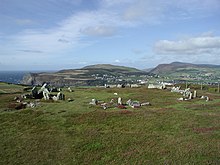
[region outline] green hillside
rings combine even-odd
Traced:
[[[21,86],[10,85],[0,83],[0,89],[9,92],[0,95],[0,164],[14,165],[15,164],[80,164],[202,164],[219,164],[220,156],[220,110],[219,106],[220,98],[220,94],[216,93],[209,93],[206,91],[198,91],[198,95],[206,95],[210,97],[211,101],[207,102],[198,98],[189,101],[181,102],[176,99],[182,96],[177,93],[172,93],[167,90],[146,89],[146,87],[138,88],[71,88],[75,91],[70,93],[67,88],[63,88],[62,92],[66,95],[66,99],[71,98],[73,102],[63,101],[49,101],[39,100],[39,106],[32,108],[28,108],[21,110],[14,110],[10,105],[14,103],[14,97],[24,93]],[[99,106],[89,105],[90,100],[94,98],[108,103],[113,97],[116,101],[118,97],[122,97],[123,103],[130,99],[142,102],[150,101],[151,106],[145,106],[134,109],[130,107],[126,109],[120,109],[114,106],[105,110]],[[118,92],[118,96],[113,94]],[[37,100],[28,100],[32,102]],[[12,89],[10,93],[8,89]]]
[[[130,76],[147,76],[150,74],[149,73],[133,68],[121,66],[117,66],[108,64],[99,64],[97,65],[93,65],[89,66],[79,69],[67,69],[52,73],[32,73],[24,77],[22,83],[25,84],[29,85],[33,84],[37,85],[38,84],[42,84],[43,82],[47,82],[56,86],[72,85],[76,85],[87,86],[92,84],[93,85],[103,85],[104,83],[108,83],[108,80],[114,80],[117,84],[117,79],[127,79],[129,75]]]
[[[198,64],[185,63],[177,62],[172,62],[174,63],[166,64],[161,64],[156,67],[149,72],[152,73],[157,74],[161,76],[168,77],[171,79],[182,79],[194,81],[194,80],[197,81],[202,82],[200,81],[211,82],[218,82],[220,79],[220,66],[218,65]]]
[[[112,70],[117,71],[117,69],[120,73],[120,71],[129,72],[139,72],[141,71],[135,68],[128,67],[122,66],[113,65],[109,64],[100,64],[96,65],[93,65],[87,66],[81,69],[91,70],[89,69],[97,69]]]

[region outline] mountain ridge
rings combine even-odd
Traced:
[[[204,64],[197,64],[178,62],[173,62],[169,64],[160,64],[156,67],[147,72],[146,70],[140,70],[132,67],[122,66],[107,64],[103,64],[91,65],[83,67],[79,69],[64,69],[56,72],[50,73],[46,72],[38,73],[30,73],[24,77],[21,83],[28,85],[40,85],[46,82],[52,85],[57,86],[92,86],[108,84],[119,84],[124,82],[129,83],[138,83],[137,80],[142,80],[146,81],[157,75],[164,77],[170,77],[171,79],[182,80],[182,79],[187,80],[198,81],[203,80],[208,82],[213,81],[219,81],[220,73],[220,65]]]
[[[55,86],[72,85],[102,85],[109,82],[114,83],[118,83],[119,79],[126,78],[130,76],[146,76],[150,73],[134,68],[130,67],[120,66],[108,64],[98,64],[96,65],[91,65],[78,69],[65,69],[52,73],[46,73],[48,72],[40,73],[31,73],[25,76],[22,81],[22,84],[31,85],[39,85],[45,83],[43,82],[47,82],[50,84]]]
[[[158,74],[162,74],[167,73],[165,74],[171,73],[177,71],[177,70],[182,68],[183,69],[191,68],[198,69],[204,68],[211,69],[220,68],[220,65],[206,64],[195,64],[191,63],[177,62],[173,62],[169,64],[160,64],[151,70],[150,73]]]

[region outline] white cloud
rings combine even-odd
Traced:
[[[32,20],[28,19],[16,19],[15,22],[19,25],[31,25],[36,23]]]
[[[16,50],[19,51],[27,53],[44,53],[42,51],[36,50]]]
[[[163,15],[163,13],[165,9],[164,1],[158,0],[151,1],[141,0],[137,0],[137,1],[132,4],[134,5],[129,6],[123,13],[123,19],[127,20],[128,21],[143,21],[149,23],[154,23],[159,21]]]
[[[134,3],[134,0],[101,0],[102,7],[106,7],[104,8],[109,7],[115,7],[119,5],[125,5],[129,4]]]
[[[54,56],[54,53],[58,54],[65,51],[73,50],[75,48],[91,44],[91,42],[88,38],[84,41],[85,37],[95,36],[104,37],[115,36],[117,28],[129,27],[130,24],[121,20],[118,15],[113,12],[104,10],[98,10],[96,11],[88,11],[80,12],[76,13],[59,23],[57,27],[55,27],[48,29],[42,29],[32,30],[34,29],[25,30],[15,35],[7,37],[7,42],[4,41],[2,45],[0,45],[0,49],[7,51],[6,49],[13,54],[13,49],[11,49],[11,45],[13,45],[14,50],[32,50],[37,51],[44,52],[44,55],[50,56]],[[31,51],[28,52],[31,53]]]
[[[99,0],[102,2],[99,9],[87,11],[75,12],[67,18],[60,22],[58,22],[56,27],[45,29],[33,29],[25,30],[15,35],[7,37],[0,35],[0,48],[1,52],[0,56],[14,56],[16,55],[23,58],[37,52],[42,52],[38,54],[41,57],[50,59],[50,57],[58,56],[65,53],[73,50],[76,48],[89,45],[93,43],[90,39],[89,36],[107,37],[116,35],[121,29],[131,27],[133,28],[146,23],[149,24],[162,21],[166,14],[172,14],[171,9],[180,9],[181,12],[174,17],[188,17],[197,12],[198,11],[205,11],[213,9],[214,10],[220,6],[220,1],[216,0],[203,0],[202,2],[199,0],[183,0],[175,1],[153,0]],[[155,49],[158,53],[165,54],[173,54],[182,52],[188,54],[197,53],[202,53],[219,50],[214,45],[219,38],[220,37],[203,37],[205,36],[178,41],[168,41],[164,40],[160,41],[155,45]],[[28,24],[33,22],[28,19],[18,19],[17,24]],[[80,4],[82,0],[77,0],[76,6]],[[66,0],[64,1],[70,3],[72,0]],[[58,2],[58,0],[51,0],[54,2]],[[210,46],[214,46],[214,48],[210,48]],[[33,58],[28,59],[32,60]]]
[[[186,39],[175,41],[161,40],[156,43],[154,47],[154,49],[157,54],[161,54],[180,55],[185,55],[189,54],[192,55],[211,54],[215,54],[220,53],[220,36],[208,36],[202,35],[198,37],[193,37]]]
[[[218,0],[202,0],[204,1],[198,0],[180,0],[173,3],[176,7],[184,9],[190,12],[197,11],[208,10],[212,11],[220,8],[219,3],[220,5],[220,1]]]
[[[120,60],[116,59],[115,62],[116,63],[120,63]]]
[[[85,61],[81,61],[77,63],[80,65],[85,65],[89,63]]]
[[[146,51],[138,49],[133,49],[132,52],[137,55],[142,54]]]
[[[84,34],[91,36],[103,36],[101,37],[105,36],[103,37],[108,36],[112,36],[117,33],[116,32],[116,31],[114,27],[106,26],[95,26],[93,27],[88,27],[82,30],[81,32]]]
[[[123,19],[127,21],[139,21],[152,24],[156,23],[160,23],[165,20],[170,20],[175,19],[180,20],[185,19],[189,19],[197,17],[205,17],[211,15],[209,14],[213,14],[220,9],[220,1],[218,0],[181,0],[175,1],[169,0],[171,1],[157,0],[134,0],[129,5],[125,6],[124,10],[121,10]]]
[[[62,3],[66,3],[70,5],[76,5],[76,6],[81,4],[83,0],[62,0]],[[50,1],[60,3],[60,0],[52,0]]]

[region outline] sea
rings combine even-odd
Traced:
[[[26,74],[31,73],[28,71],[0,71],[0,81],[3,82],[11,83],[16,84],[20,84],[21,82],[21,81]]]
[[[34,73],[47,72],[54,72],[52,71],[0,71],[0,82],[5,82],[15,84],[20,84],[24,76],[30,73]]]

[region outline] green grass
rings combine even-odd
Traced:
[[[22,92],[24,87],[17,85],[12,84],[8,84],[1,82],[0,83],[0,94],[11,93],[18,93]]]
[[[9,111],[7,106],[17,94],[0,94],[0,164],[96,164],[183,164],[220,164],[220,94],[205,93],[205,91],[198,91],[199,95],[208,94],[213,100],[209,102],[205,102],[205,100],[195,99],[184,102],[177,101],[176,98],[181,97],[179,94],[166,91],[141,88],[110,89],[98,88],[77,88],[71,93],[64,89],[63,91],[67,98],[73,98],[74,102],[61,101],[55,102],[41,101],[40,106],[33,109],[17,110]],[[112,98],[117,99],[120,95],[125,103],[129,99],[145,102],[149,101],[153,105],[135,109],[129,108],[125,110],[121,110],[113,107],[105,110],[98,106],[92,106],[88,104],[92,98],[109,102]],[[22,89],[19,85],[16,90]],[[117,92],[118,96],[113,95]]]

